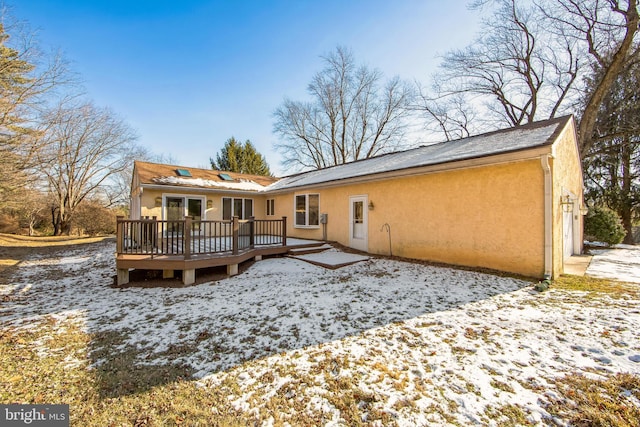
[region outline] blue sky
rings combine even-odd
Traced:
[[[321,56],[342,45],[352,49],[358,61],[379,69],[388,77],[395,76],[428,83],[439,62],[438,56],[447,50],[468,45],[478,28],[477,14],[468,10],[466,1],[417,0],[232,1],[98,0],[21,0],[8,4],[16,18],[27,21],[36,31],[41,45],[46,48],[60,49],[83,79],[88,95],[97,105],[110,107],[136,130],[140,143],[155,153],[169,155],[184,166],[209,167],[208,159],[217,153],[229,137],[252,141],[278,176],[288,173],[280,167],[280,156],[272,148],[278,137],[272,131],[274,111],[286,97],[296,100],[307,99],[306,88],[313,75],[322,68]]]

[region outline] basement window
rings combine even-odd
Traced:
[[[176,169],[176,173],[178,176],[185,177],[192,177],[192,176],[189,170],[185,169]]]

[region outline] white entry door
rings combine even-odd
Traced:
[[[565,260],[572,256],[574,253],[573,218],[573,211],[568,212],[563,212],[563,240],[564,258]]]
[[[349,230],[350,234],[350,246],[351,248],[367,252],[368,248],[367,206],[367,196],[352,196],[350,199],[350,226]]]

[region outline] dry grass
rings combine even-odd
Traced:
[[[137,366],[132,363],[127,351],[114,352],[114,346],[119,341],[117,336],[90,336],[68,322],[62,326],[50,317],[47,322],[26,330],[4,331],[0,337],[0,364],[3,368],[0,378],[0,403],[66,403],[70,405],[71,425],[102,426],[121,425],[160,426],[171,425],[210,426],[227,426],[246,425],[234,410],[230,408],[225,396],[199,387],[187,377],[180,377],[181,367],[169,366]],[[92,359],[87,349],[93,345],[114,353],[109,363],[89,369]]]
[[[36,247],[59,246],[91,243],[95,243],[103,240],[109,237],[104,236],[102,237],[89,237],[67,236],[26,236],[0,233],[0,246],[21,247]]]
[[[587,296],[599,297],[605,294],[613,298],[624,298],[628,297],[637,298],[639,294],[640,287],[639,286],[607,279],[602,279],[586,276],[564,275],[554,281],[552,287],[556,289],[571,291],[587,292]]]
[[[42,248],[66,246],[71,245],[95,243],[104,240],[109,237],[84,237],[62,236],[25,236],[0,233],[0,273],[18,264],[25,255],[36,248],[42,249]]]
[[[623,427],[635,427],[640,426],[640,407],[638,403],[640,399],[640,376],[626,373],[599,379],[595,379],[577,374],[568,375],[555,381],[560,398],[551,400],[546,409],[552,414],[567,421],[569,425],[581,427],[581,426],[606,427],[610,426]]]

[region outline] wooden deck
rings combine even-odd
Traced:
[[[179,221],[168,221],[149,218],[138,220],[129,220],[118,216],[117,223],[116,267],[118,272],[117,284],[122,285],[129,282],[129,273],[131,269],[163,270],[163,277],[173,277],[175,270],[181,270],[183,283],[188,284],[195,283],[195,269],[226,265],[228,275],[238,274],[238,264],[253,258],[258,260],[267,255],[286,254],[293,248],[318,246],[321,242],[286,238],[286,217],[276,220],[240,220],[236,217],[228,221],[199,221],[188,217]]]

